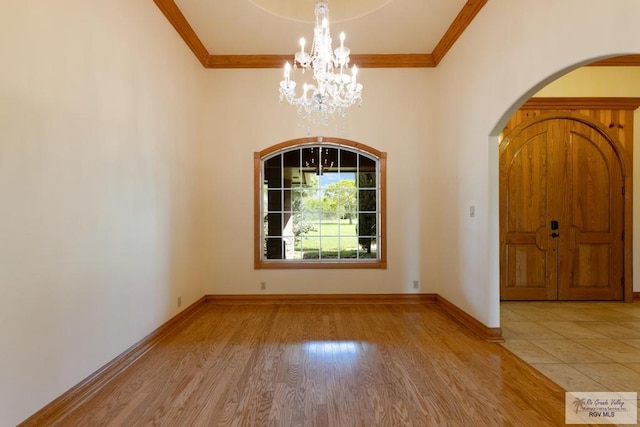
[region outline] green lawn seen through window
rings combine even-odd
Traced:
[[[319,226],[305,233],[296,240],[295,250],[298,251],[302,250],[304,259],[316,259],[320,258],[320,252],[322,258],[338,258],[338,252],[340,258],[376,258],[376,253],[374,248],[369,254],[359,246],[357,234],[357,221],[354,220],[350,223],[349,219],[344,219],[339,222],[321,221]]]

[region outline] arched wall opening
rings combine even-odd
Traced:
[[[494,324],[499,324],[500,303],[500,250],[499,233],[500,225],[499,202],[499,156],[498,149],[500,142],[500,135],[512,116],[525,103],[535,95],[549,97],[588,97],[604,97],[608,96],[617,97],[640,97],[640,81],[635,89],[605,88],[594,85],[595,89],[591,89],[585,92],[565,84],[562,89],[558,83],[569,78],[571,73],[589,69],[593,71],[601,67],[583,67],[588,64],[607,58],[615,57],[620,55],[609,55],[591,58],[569,65],[541,80],[522,95],[504,112],[492,130],[489,136],[489,254],[489,266],[491,289],[491,305],[496,308],[492,312],[491,318]],[[634,253],[633,264],[637,266],[640,262],[639,255]],[[640,109],[635,111],[635,121],[640,120]],[[636,130],[634,137],[636,147],[640,138]],[[638,155],[634,153],[634,159],[628,159],[638,165]],[[631,286],[632,292],[638,292],[638,286]],[[635,73],[640,74],[640,67],[633,67]],[[633,233],[633,238],[637,241],[637,233]],[[615,67],[619,70],[629,67]],[[634,193],[638,191],[634,188]],[[634,194],[634,198],[639,194]]]

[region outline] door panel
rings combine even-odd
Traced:
[[[559,255],[560,271],[564,275],[559,278],[559,300],[618,300],[622,298],[623,256],[622,234],[623,228],[623,215],[622,174],[617,156],[611,145],[602,135],[585,124],[575,121],[564,120],[567,124],[568,169],[572,178],[567,182],[566,201],[567,239],[560,239],[561,249]],[[567,267],[561,266],[566,261]]]
[[[548,171],[547,162],[550,139],[546,124],[537,124],[527,128],[509,142],[501,156],[500,163],[501,184],[500,191],[501,227],[501,296],[510,299],[547,299],[548,294],[556,295],[555,260],[549,261],[549,257],[555,258],[555,242],[549,242],[547,181]]]
[[[520,289],[522,294],[526,294],[522,289],[530,290],[532,288],[537,288],[543,290],[538,292],[546,292],[545,267],[545,253],[533,244],[517,244],[511,243],[507,245],[507,255],[508,277],[512,278],[509,284],[511,288]]]
[[[622,173],[619,160],[611,144],[597,131],[581,121],[566,119],[551,119],[534,123],[509,138],[501,145],[500,162],[500,193],[501,299],[508,300],[617,300],[622,299],[623,249],[622,239],[623,219]]]

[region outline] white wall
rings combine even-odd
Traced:
[[[99,368],[177,313],[176,297],[182,296],[183,308],[204,294],[199,255],[202,246],[198,178],[201,170],[198,133],[200,102],[199,89],[204,70],[151,1],[112,0],[107,2],[6,0],[0,6],[0,332],[0,427],[17,424]]]
[[[640,97],[640,67],[583,67],[571,72],[551,83],[534,96],[548,97]],[[634,136],[633,169],[633,200],[640,200],[640,108],[634,112]],[[634,205],[633,238],[633,271],[640,272],[640,209],[636,201]],[[634,274],[633,288],[634,292],[640,292],[640,281]]]
[[[615,5],[605,0],[541,0],[534,2],[506,0],[491,0],[481,11],[437,69],[438,86],[442,91],[440,98],[442,115],[437,128],[439,142],[453,149],[441,151],[444,157],[437,167],[447,187],[442,200],[448,212],[442,214],[439,230],[432,230],[443,248],[430,256],[439,256],[438,271],[433,273],[442,285],[438,292],[489,326],[499,326],[498,190],[498,158],[497,135],[513,112],[528,98],[549,82],[580,64],[603,56],[640,52],[640,28],[637,24],[640,13],[640,3],[635,0],[616,0]],[[468,205],[476,204],[476,218],[468,218]],[[427,260],[430,254],[424,253],[423,260]],[[457,234],[450,239],[450,230]]]
[[[285,103],[279,104],[278,85],[283,73],[279,70],[227,70],[209,71],[205,95],[211,100],[206,116],[208,121],[206,148],[209,173],[206,182],[209,189],[208,212],[208,249],[209,279],[207,294],[260,294],[260,281],[267,282],[267,293],[319,294],[324,293],[415,293],[411,283],[421,277],[419,253],[426,242],[420,241],[420,193],[425,184],[420,174],[434,161],[426,155],[437,142],[430,135],[430,108],[433,87],[429,82],[434,70],[420,69],[389,70],[365,69],[358,76],[364,87],[362,107],[349,112],[344,131],[338,132],[334,126],[313,129],[311,135],[337,136],[367,144],[388,154],[387,189],[388,269],[381,270],[253,270],[253,153],[283,141],[307,136],[305,129],[299,127],[295,108]],[[424,281],[419,292],[434,292],[433,284]]]
[[[269,293],[410,293],[412,280],[421,280],[421,292],[437,292],[489,326],[499,326],[497,135],[510,116],[527,98],[569,68],[600,56],[640,52],[640,2],[635,0],[593,0],[490,0],[437,69],[363,69],[359,77],[365,85],[363,108],[350,113],[344,134],[328,127],[320,132],[359,141],[388,153],[388,270],[326,270],[266,271],[253,269],[253,153],[276,143],[306,135],[296,124],[294,109],[278,102],[279,70],[203,70],[152,2],[113,0],[109,2],[5,0],[0,7],[0,235],[0,343],[0,426],[14,425],[55,398],[178,312],[175,299],[182,295],[183,307],[205,294],[259,294],[259,283],[266,280]],[[469,205],[476,206],[476,218],[469,218]]]

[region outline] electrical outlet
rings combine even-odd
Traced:
[[[264,291],[265,289],[266,291],[266,282],[262,281],[261,283],[260,281],[260,289]]]
[[[181,307],[181,297],[178,297],[177,300],[177,306],[178,308]]]
[[[419,282],[418,280],[414,280],[413,283],[413,289],[418,289],[419,287]]]

